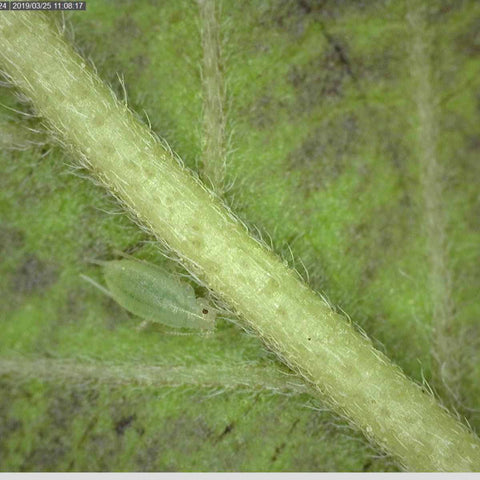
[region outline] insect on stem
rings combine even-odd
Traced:
[[[194,289],[187,283],[181,281],[176,277],[159,266],[143,261],[122,253],[124,259],[108,261],[91,261],[102,267],[107,288],[85,275],[80,276],[107,295],[128,311],[148,322],[155,322],[176,328],[186,328],[190,329],[212,331],[215,323],[216,311],[204,298],[196,298]]]

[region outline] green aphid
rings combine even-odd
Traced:
[[[204,298],[196,298],[194,290],[190,285],[179,280],[174,276],[158,266],[143,261],[131,259],[122,259],[104,262],[95,262],[102,265],[108,290],[99,285],[88,277],[82,275],[82,277],[106,293],[125,309],[147,321],[161,323],[170,327],[196,329],[207,331],[213,331],[215,322],[216,312]]]

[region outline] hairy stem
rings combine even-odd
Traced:
[[[41,132],[33,132],[21,127],[14,123],[0,118],[0,149],[5,150],[11,149],[12,150],[25,150],[32,147],[34,145],[42,145],[45,140],[41,134]]]
[[[424,210],[424,222],[426,234],[426,245],[429,263],[429,286],[433,320],[433,332],[432,353],[437,363],[436,376],[442,389],[457,397],[460,380],[459,361],[458,354],[461,348],[452,328],[454,319],[454,305],[452,296],[450,271],[448,265],[448,254],[446,230],[445,207],[443,200],[443,170],[438,158],[438,138],[437,115],[432,83],[431,60],[431,42],[430,33],[425,17],[425,7],[410,1],[409,18],[412,31],[411,62],[412,77],[415,83],[415,98],[418,114],[418,151]]]
[[[225,137],[226,123],[224,113],[224,107],[225,91],[223,75],[220,65],[220,34],[216,14],[216,0],[198,0],[201,24],[203,55],[202,73],[203,87],[203,136],[204,142],[202,159],[204,176],[210,180],[216,193],[221,196],[224,188],[226,168],[226,158]]]
[[[10,12],[0,17],[0,61],[18,86],[33,102],[38,112],[48,120],[67,146],[71,146],[104,184],[160,239],[181,255],[186,265],[227,301],[272,349],[293,369],[303,375],[337,412],[347,417],[382,448],[396,456],[405,467],[414,470],[480,470],[480,440],[411,381],[343,317],[335,313],[323,299],[312,291],[277,257],[255,241],[227,209],[191,175],[130,111],[126,108],[60,37],[43,14],[23,12]]]
[[[293,376],[284,374],[277,369],[250,364],[227,365],[207,364],[199,364],[194,366],[174,365],[143,365],[87,363],[80,363],[74,359],[16,358],[1,358],[0,363],[0,376],[7,375],[14,375],[17,380],[34,378],[52,382],[57,381],[64,383],[83,383],[87,381],[96,381],[116,385],[140,385],[162,387],[178,387],[191,386],[201,388],[218,388],[223,390],[240,389],[257,390],[290,394],[300,394],[309,392],[309,388]]]

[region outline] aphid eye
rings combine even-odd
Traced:
[[[204,308],[202,311],[202,313],[206,315],[207,313],[208,315],[208,310]]]

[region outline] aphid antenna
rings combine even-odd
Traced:
[[[108,263],[107,261],[95,259],[93,258],[88,258],[88,257],[84,260],[88,263],[93,264],[101,266],[103,266],[107,263]]]
[[[141,261],[142,260],[138,259],[132,255],[129,254],[118,249],[113,249],[113,254],[127,259],[136,261],[141,262]]]
[[[86,281],[97,288],[105,294],[111,298],[113,298],[111,294],[107,289],[91,278],[86,275],[82,274],[78,275],[84,280]],[[96,262],[91,262],[94,263]]]

